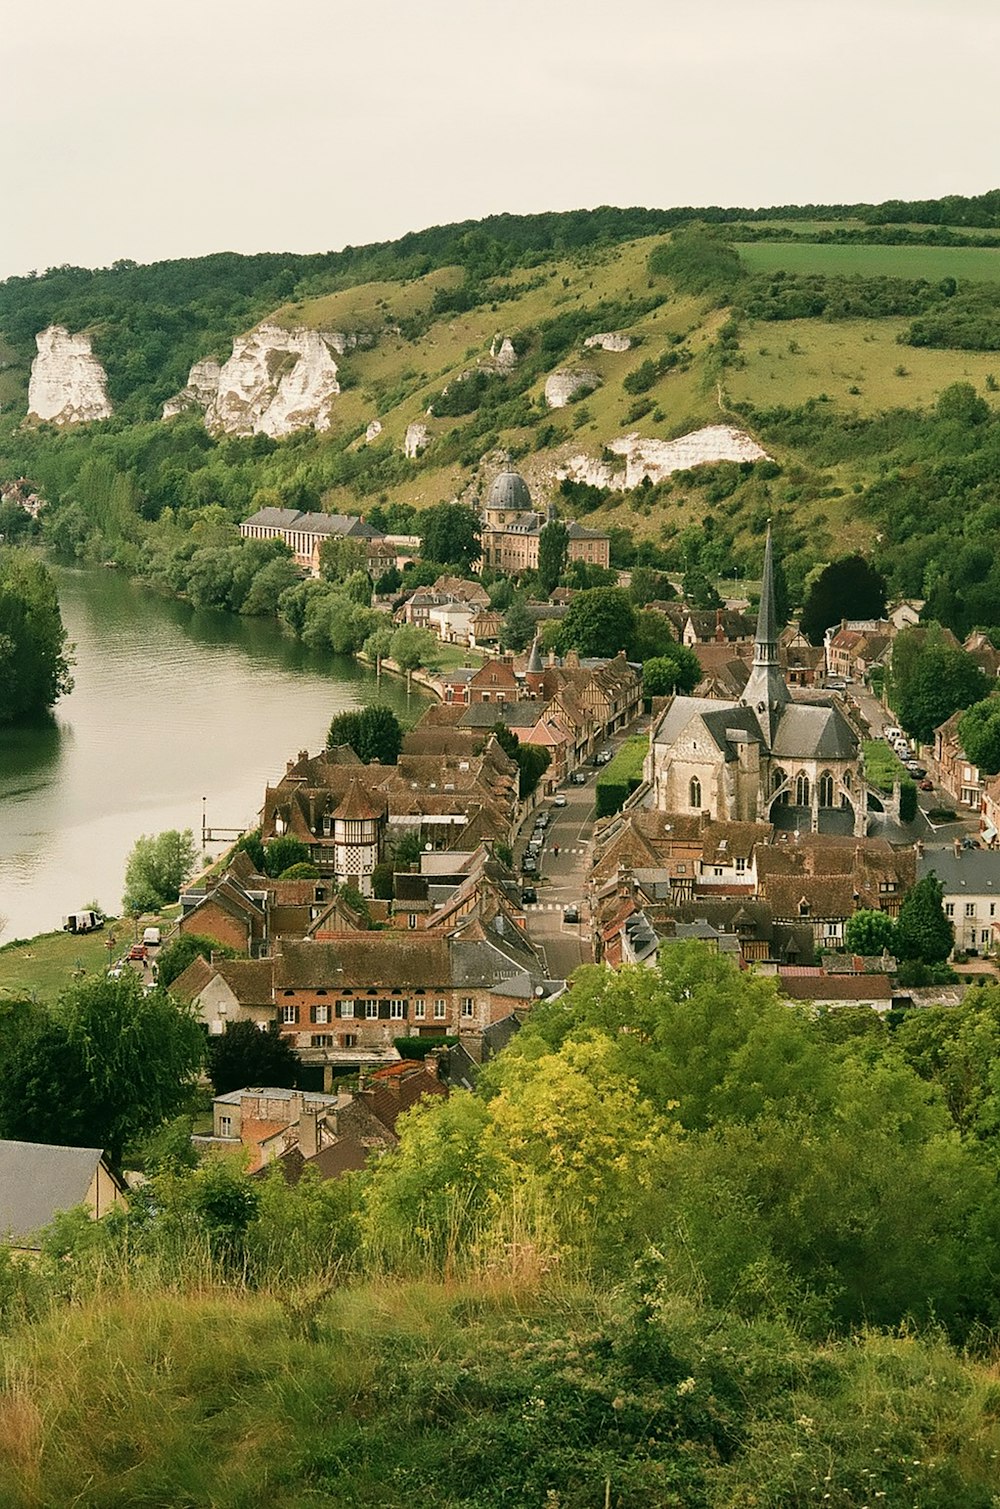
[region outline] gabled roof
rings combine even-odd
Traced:
[[[377,805],[370,795],[366,792],[357,779],[353,779],[345,796],[333,813],[334,820],[379,820],[385,813],[385,802]]]
[[[58,1213],[68,1210],[84,1201],[103,1157],[102,1149],[0,1140],[0,1240],[6,1235],[24,1241],[49,1224]]]

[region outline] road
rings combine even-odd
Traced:
[[[525,905],[529,937],[544,951],[550,978],[564,979],[582,963],[592,962],[589,910],[586,899],[590,857],[590,844],[594,823],[594,788],[597,769],[585,766],[586,785],[565,785],[561,790],[566,799],[566,807],[554,807],[550,799],[536,810],[549,810],[550,820],[541,857],[538,877],[524,876],[524,884],[537,886],[538,903]],[[517,840],[515,854],[518,865],[534,824],[534,812],[528,819]],[[574,924],[563,921],[563,909],[572,903],[579,907],[580,923]]]

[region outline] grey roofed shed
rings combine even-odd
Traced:
[[[105,1163],[102,1149],[76,1147],[3,1140],[0,1144],[0,1238],[26,1239],[49,1224],[56,1215],[84,1202],[101,1165],[120,1191],[123,1187]]]

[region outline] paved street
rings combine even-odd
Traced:
[[[566,785],[562,790],[567,799],[565,808],[555,808],[550,799],[537,810],[549,810],[551,820],[546,832],[546,843],[541,855],[538,878],[524,875],[523,884],[537,886],[538,904],[525,906],[529,935],[544,951],[551,978],[565,978],[582,963],[592,962],[589,911],[585,899],[591,837],[594,820],[594,787],[597,769],[585,766],[587,780],[584,786]],[[535,813],[528,818],[516,847],[516,859],[519,865],[525,842],[532,832]],[[580,906],[580,924],[563,922],[563,908],[572,903]]]

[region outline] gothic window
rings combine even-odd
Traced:
[[[834,785],[833,778],[830,772],[826,771],[820,777],[818,785],[818,798],[820,807],[827,808],[834,806]]]
[[[700,811],[702,800],[702,792],[700,780],[695,776],[690,780],[689,787],[689,804],[692,809]]]
[[[800,772],[796,779],[796,805],[802,807],[809,806],[810,802],[810,784],[808,776],[804,772]]]
[[[779,788],[786,784],[786,774],[781,768],[777,768],[773,771],[772,780],[772,792],[777,793]],[[782,804],[788,804],[789,800],[789,791],[787,789],[776,799]]]

